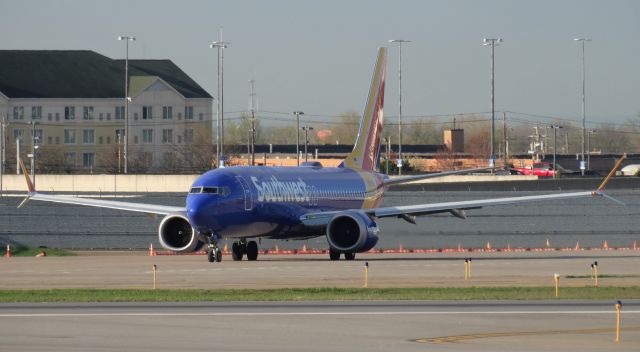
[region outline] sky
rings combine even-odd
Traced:
[[[130,59],[171,59],[212,95],[216,96],[216,51],[207,45],[218,39],[221,26],[225,41],[232,42],[224,57],[225,111],[236,112],[248,109],[250,78],[254,80],[259,110],[288,114],[296,109],[323,119],[347,111],[363,112],[377,47],[388,46],[385,116],[392,118],[398,115],[398,48],[387,40],[397,38],[411,40],[402,49],[403,115],[408,117],[490,112],[490,48],[481,45],[484,37],[502,38],[504,42],[495,51],[495,109],[579,120],[581,116],[581,52],[573,37],[588,37],[593,41],[586,43],[586,115],[589,122],[622,122],[639,114],[640,50],[640,1],[570,1],[566,0],[508,1],[447,0],[439,1],[308,1],[302,0],[258,1],[70,0],[66,1],[0,0],[0,49],[89,49],[118,60],[125,55],[124,43],[115,39],[120,35],[131,35],[138,39],[130,45]]]

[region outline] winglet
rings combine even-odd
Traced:
[[[622,162],[626,157],[626,155],[623,155],[616,163],[612,169],[597,189],[597,192],[603,192],[607,184],[613,176],[621,164]]]
[[[31,194],[36,192],[35,188],[25,167],[24,164],[21,159],[19,161],[20,167],[24,176],[25,176],[26,181],[29,193]]]

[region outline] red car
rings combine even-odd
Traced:
[[[555,171],[553,167],[550,163],[544,162],[533,163],[533,167],[515,168],[511,169],[513,174],[532,175],[543,177],[551,177],[555,176]]]

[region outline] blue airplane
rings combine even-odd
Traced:
[[[264,237],[275,239],[307,239],[325,235],[328,242],[330,260],[339,260],[342,254],[346,260],[354,260],[356,253],[367,252],[376,245],[380,231],[375,220],[386,217],[396,217],[415,224],[417,216],[446,213],[465,219],[465,210],[497,205],[598,196],[610,197],[603,192],[611,173],[597,190],[556,194],[386,207],[380,207],[385,191],[388,187],[422,179],[488,170],[492,168],[471,169],[430,174],[390,178],[386,175],[377,172],[380,136],[382,130],[386,63],[386,48],[379,48],[368,98],[360,124],[354,149],[338,167],[323,167],[319,162],[304,163],[299,167],[277,167],[255,166],[220,168],[206,172],[194,181],[186,198],[186,207],[180,207],[82,198],[37,193],[22,164],[30,193],[20,206],[30,199],[35,200],[116,209],[164,216],[158,229],[159,242],[166,249],[180,253],[187,253],[205,248],[209,262],[220,262],[222,257],[218,244],[224,238],[234,239],[232,250],[232,260],[241,260],[245,254],[249,261],[258,259],[258,243],[251,239]]]

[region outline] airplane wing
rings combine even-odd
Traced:
[[[543,201],[582,198],[601,196],[608,199],[623,205],[625,204],[607,195],[604,191],[605,187],[625,157],[622,157],[616,164],[612,170],[596,190],[542,195],[498,198],[491,199],[436,203],[365,209],[352,209],[356,211],[361,211],[374,218],[395,217],[401,218],[411,223],[415,224],[415,216],[427,215],[441,213],[450,213],[455,216],[461,218],[466,218],[464,211],[470,209],[476,209],[488,206],[492,206]],[[308,226],[319,226],[326,225],[339,211],[311,213],[300,216],[300,220]]]
[[[424,179],[435,178],[453,175],[465,174],[477,172],[488,171],[496,168],[494,167],[485,167],[483,168],[478,168],[461,170],[449,171],[437,173],[426,174],[406,176],[402,176],[391,178],[384,180],[384,185],[385,187],[402,184]]]
[[[37,193],[21,160],[20,159],[20,165],[23,173],[26,179],[29,192],[26,198],[22,201],[18,207],[22,207],[27,201],[32,200],[77,205],[105,208],[160,215],[165,215],[179,213],[186,213],[186,207],[180,207],[161,205],[139,203],[86,198],[81,198],[69,196],[56,195]]]

